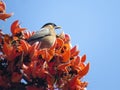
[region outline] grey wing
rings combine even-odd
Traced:
[[[49,29],[45,28],[43,28],[39,31],[35,32],[36,33],[27,40],[30,41],[35,40],[41,38],[50,34],[50,33]]]

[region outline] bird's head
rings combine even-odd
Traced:
[[[51,23],[46,23],[46,24],[41,27],[43,28],[49,26],[51,26],[55,29],[61,29],[61,27],[56,25],[57,24]]]

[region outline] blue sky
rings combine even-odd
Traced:
[[[6,2],[7,6],[7,12],[14,12],[14,16],[7,20],[6,22],[0,21],[0,28],[2,28],[6,33],[10,33],[10,27],[11,23],[17,19],[20,20],[21,26],[25,27],[32,31],[39,30],[41,26],[48,22],[53,22],[62,27],[65,33],[70,34],[71,38],[71,42],[73,46],[78,44],[80,52],[81,50],[80,55],[86,54],[87,56],[87,62],[90,62],[91,64],[90,70],[86,77],[82,80],[88,81],[89,83],[87,90],[120,90],[120,77],[119,79],[120,73],[120,65],[119,67],[120,61],[120,9],[120,0],[3,0]]]

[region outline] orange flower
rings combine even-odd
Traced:
[[[25,28],[21,28],[18,20],[17,20],[13,22],[11,26],[11,31],[13,35],[16,35],[20,33],[25,30],[27,29]]]
[[[71,51],[71,56],[70,54],[71,58],[72,58],[78,55],[80,51],[77,49],[77,46],[75,46],[71,49],[70,53]]]
[[[68,81],[67,85],[68,83],[67,87],[68,86],[67,88],[70,90],[84,90],[84,89],[87,85],[87,83],[86,82],[82,83],[80,80],[79,76],[76,76],[73,78],[69,81]]]
[[[84,63],[86,59],[86,55],[83,55],[81,58],[81,62],[83,62]]]
[[[79,75],[80,79],[81,78],[87,74],[89,69],[89,62],[86,66],[83,62],[85,61],[86,57],[86,55],[83,55],[81,59],[80,58],[79,56],[78,56],[72,60],[71,61],[71,67],[75,70],[76,70]]]
[[[61,49],[61,53],[62,57],[63,58],[61,62],[68,62],[70,59],[70,45],[67,43],[66,45],[65,43]]]
[[[80,57],[79,56],[75,57],[73,60],[69,61],[71,62],[72,69],[77,71],[78,72],[79,72],[81,68],[80,64],[81,66]]]
[[[37,42],[32,45],[31,45],[24,40],[20,40],[20,45],[22,49],[22,51],[24,54],[24,56],[29,55],[30,59],[34,59],[34,57],[37,57],[39,50],[40,44],[41,43]]]
[[[41,55],[44,60],[48,62],[50,62],[50,61],[53,57],[54,56],[50,54],[47,50],[48,49],[42,49],[44,50],[39,50],[38,53],[38,55]],[[52,54],[53,54],[53,53],[52,52]]]
[[[66,73],[68,73],[68,67],[72,64],[69,63],[66,63],[58,65],[57,69],[62,71]]]
[[[2,1],[0,1],[0,13],[1,13],[5,12],[6,6],[4,2]]]
[[[62,39],[58,38],[57,38],[56,42],[57,40],[56,51],[55,53],[60,56],[62,57],[61,62],[65,62],[69,61],[70,57],[70,48],[71,48],[69,43],[64,43],[64,41]]]
[[[5,10],[6,8],[6,6],[4,2],[2,1],[0,1],[0,19],[5,21],[5,20],[13,15],[13,13],[7,14]]]
[[[61,48],[62,46],[63,48],[64,42],[62,39],[58,38],[56,40],[56,53],[58,54],[62,53],[60,52]]]
[[[5,21],[5,20],[13,15],[13,13],[8,14],[6,13],[0,13],[0,19]]]
[[[90,63],[89,63],[80,71],[79,71],[78,75],[79,73],[79,78],[81,78],[87,74],[89,70],[90,66]]]
[[[3,46],[3,50],[2,48],[4,54],[6,55],[7,60],[13,61],[11,60],[13,60],[22,53],[21,52],[19,49],[15,48],[9,44],[5,42],[4,42]]]
[[[4,35],[4,37],[3,41],[9,44],[11,43],[12,39],[9,35],[5,34],[7,35]]]
[[[22,48],[25,56],[26,55],[31,52],[28,51],[30,50],[28,49],[32,46],[25,41],[24,40],[20,40],[20,45]]]

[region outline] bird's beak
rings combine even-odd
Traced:
[[[61,29],[61,26],[56,26],[55,29]]]

